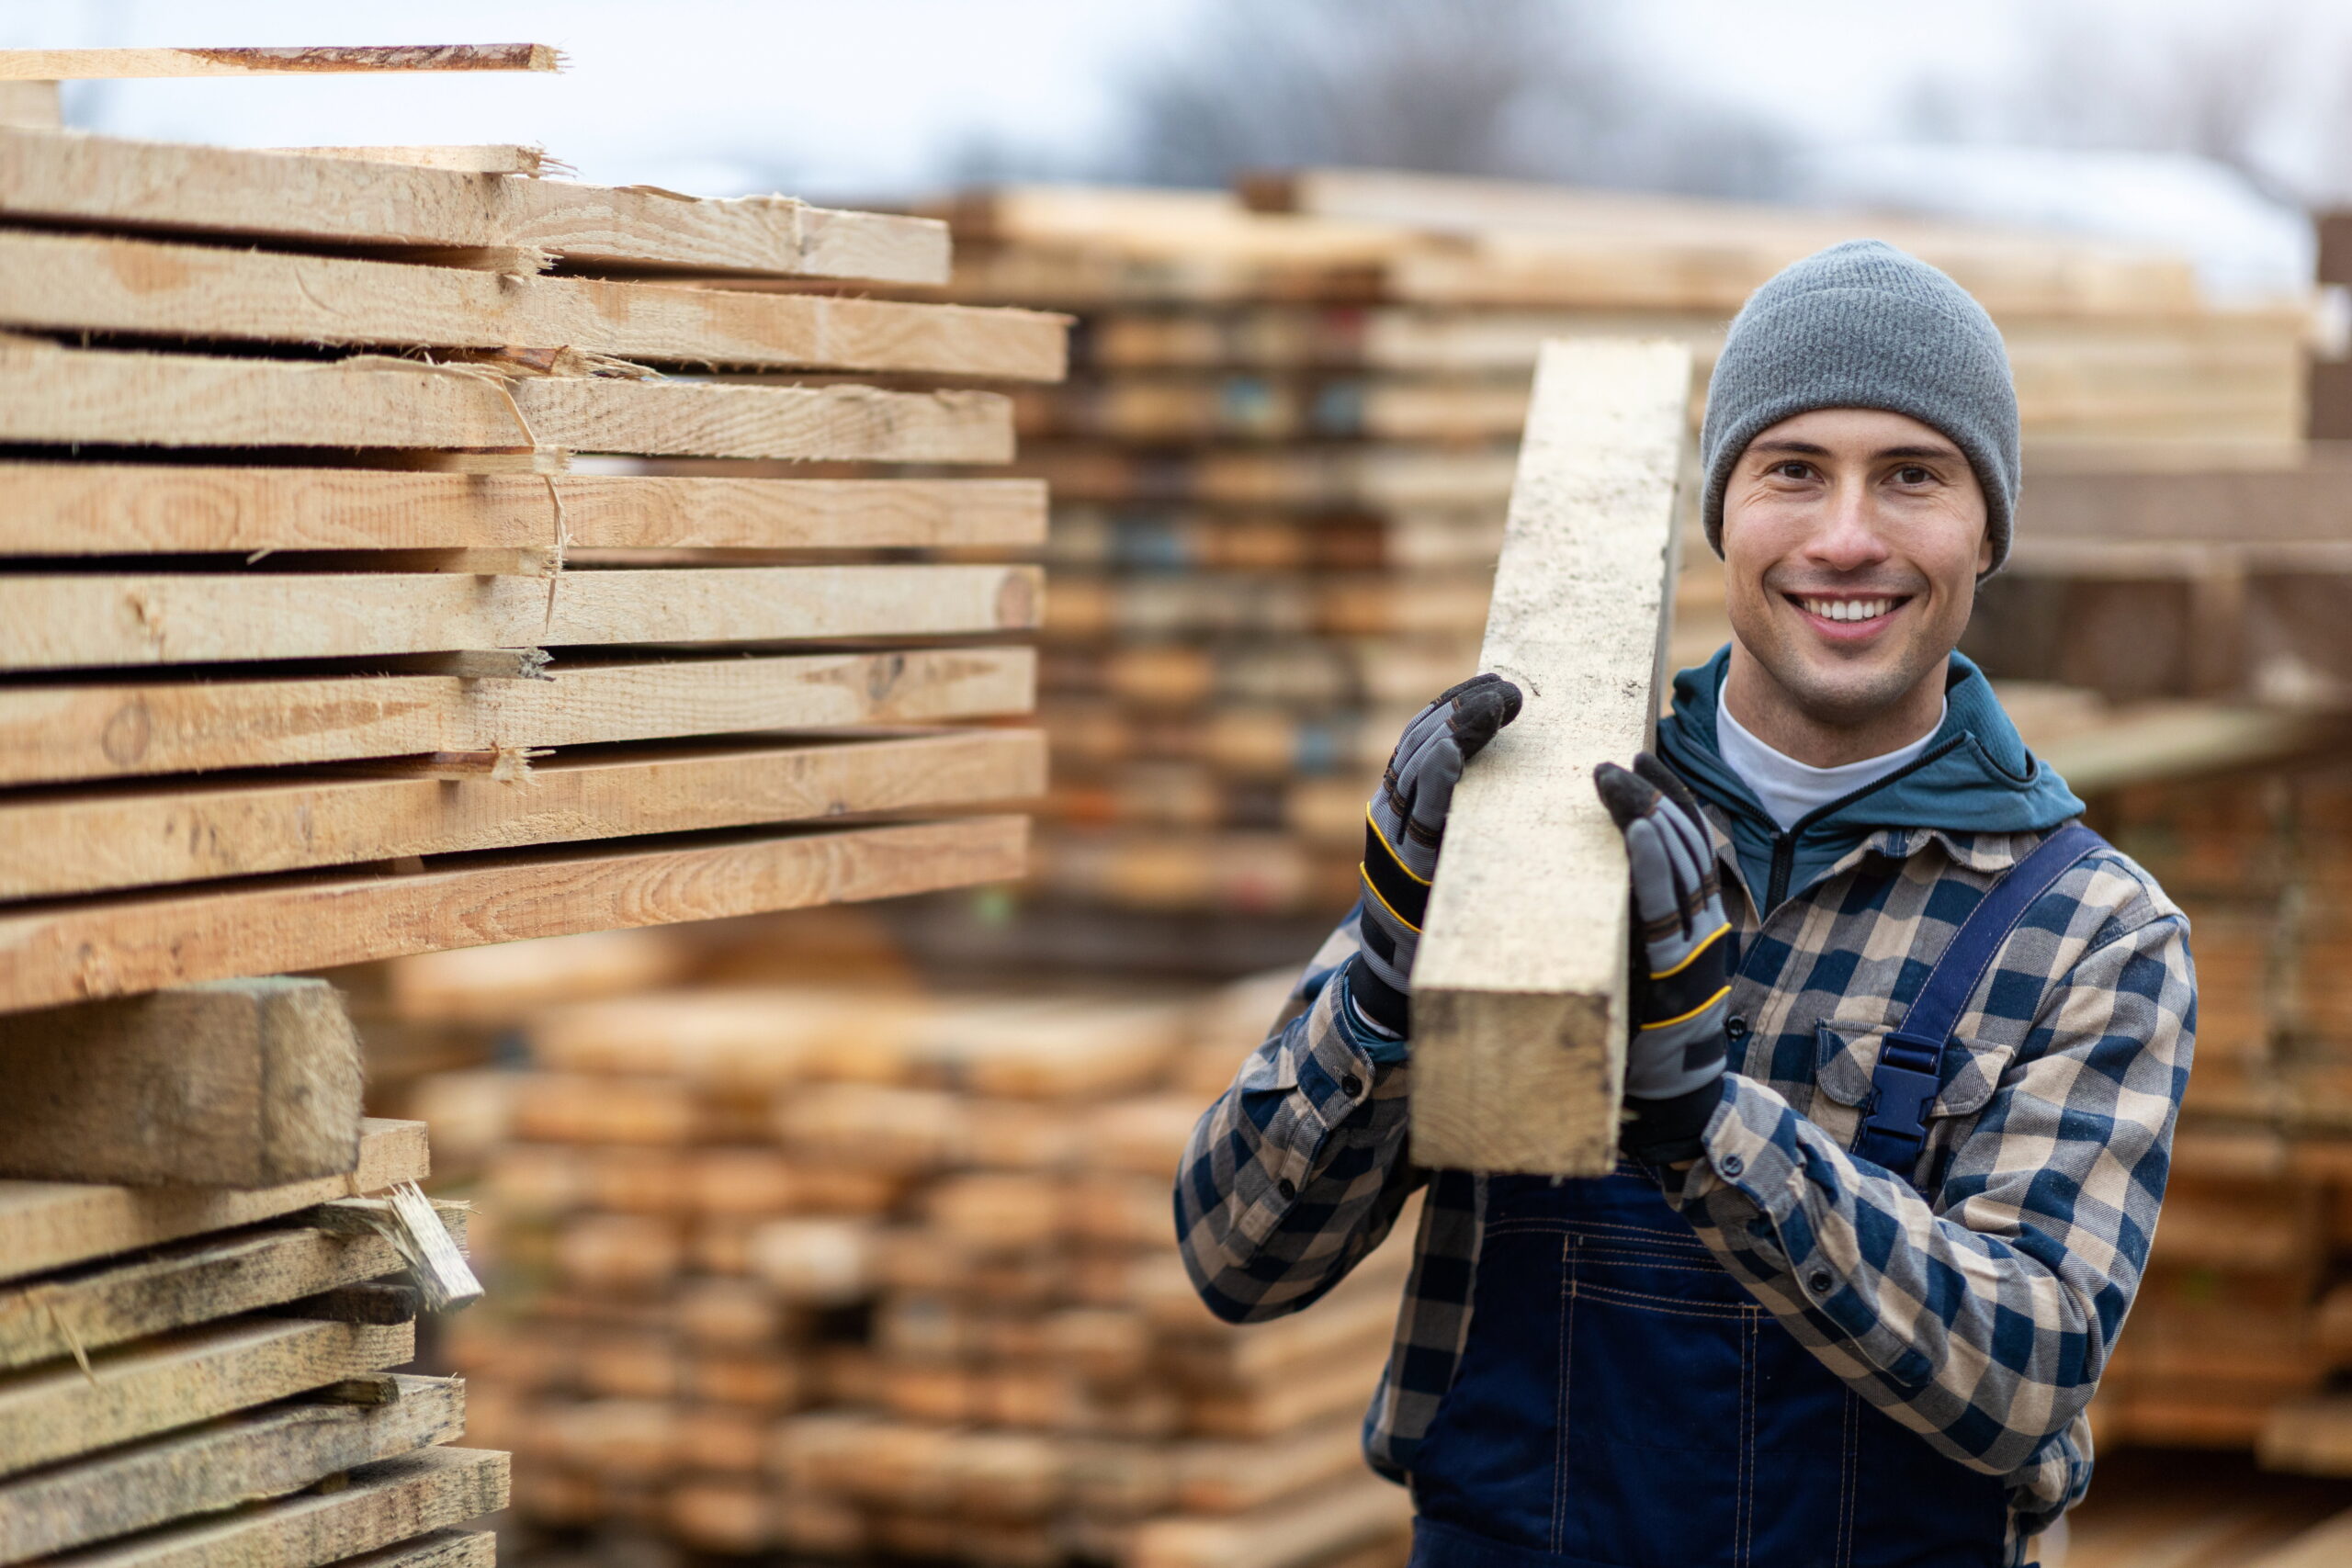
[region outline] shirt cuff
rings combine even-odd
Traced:
[[[1789,1216],[1800,1203],[1804,1165],[1797,1145],[1796,1113],[1780,1095],[1739,1073],[1725,1072],[1721,1100],[1702,1135],[1702,1154],[1685,1175],[1677,1207],[1701,1204],[1719,1224],[1760,1216],[1777,1224]]]
[[[1348,1046],[1369,1066],[1385,1066],[1402,1064],[1409,1058],[1409,1036],[1386,1034],[1369,1023],[1354,1000],[1353,992],[1357,960],[1343,965],[1330,985],[1336,1032]]]

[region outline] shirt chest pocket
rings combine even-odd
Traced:
[[[1894,1028],[1883,1022],[1842,1022],[1825,1021],[1816,1025],[1815,1095],[1809,1118],[1842,1148],[1853,1150],[1864,1120],[1874,1107],[1874,1078],[1883,1043]],[[1951,1147],[1969,1129],[1993,1096],[2014,1053],[2011,1046],[1973,1043],[1956,1040],[1946,1043],[1938,1065],[1939,1088],[1926,1115],[1926,1138],[1917,1171],[1931,1175],[1939,1171]],[[1907,1179],[1915,1173],[1906,1169],[1895,1173]]]

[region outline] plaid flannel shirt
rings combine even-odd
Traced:
[[[1733,1069],[1698,1162],[1666,1178],[1668,1198],[1719,1259],[1792,1335],[1860,1394],[1958,1462],[2008,1480],[2012,1561],[2087,1488],[2091,1460],[2086,1408],[2136,1290],[2166,1180],[2172,1132],[2191,1063],[2196,999],[2186,919],[2143,870],[2112,849],[2085,858],[2032,904],[1962,1015],[1918,1171],[1922,1187],[1849,1155],[1881,1038],[1900,1021],[1946,942],[1990,885],[2043,836],[1890,829],[1872,834],[1804,892],[1759,919],[1720,819],[1710,822],[1741,948],[1730,1002]],[[1271,1318],[1308,1305],[1384,1238],[1411,1191],[1429,1187],[1392,1354],[1364,1425],[1374,1468],[1402,1481],[1456,1370],[1471,1321],[1485,1184],[1474,1175],[1414,1167],[1406,1138],[1410,1063],[1375,1067],[1346,1004],[1344,964],[1356,947],[1352,913],[1312,960],[1276,1030],[1196,1125],[1175,1191],[1180,1247],[1203,1300],[1229,1322]]]

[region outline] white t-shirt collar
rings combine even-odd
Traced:
[[[1937,722],[1921,739],[1888,753],[1826,769],[1804,763],[1767,745],[1744,728],[1732,714],[1726,702],[1717,701],[1717,747],[1725,762],[1746,783],[1781,829],[1786,831],[1806,816],[1914,761],[1927,750],[1941,729],[1945,712],[1940,707]]]

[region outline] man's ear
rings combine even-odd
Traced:
[[[1989,516],[1981,531],[1975,575],[1981,580],[1991,569],[1994,559],[1994,544],[1990,535]]]

